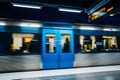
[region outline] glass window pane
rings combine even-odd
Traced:
[[[23,33],[13,33],[12,35],[13,41],[11,45],[11,51],[14,52],[27,53],[35,52],[37,50],[34,50],[34,47],[36,47],[35,43],[39,40],[35,39],[35,34]]]
[[[65,53],[70,53],[70,35],[68,34],[62,34],[62,42],[61,40],[62,44],[62,52]]]
[[[38,53],[40,54],[41,52],[40,48],[41,50],[41,40],[40,42],[41,35],[37,33],[15,33],[5,32],[1,32],[0,37],[1,37],[0,42],[0,50],[1,48],[0,53],[3,54],[1,53],[5,54],[9,54],[14,55],[25,53],[26,55],[26,53],[37,54],[35,53],[39,54]]]
[[[88,36],[80,35],[79,39],[80,37],[80,50],[82,50],[82,52],[94,52],[96,49],[96,40],[95,36]]]
[[[55,53],[56,51],[56,35],[54,34],[46,34],[46,52],[49,53]]]
[[[115,36],[103,36],[104,49],[106,51],[116,51],[118,48],[117,44],[117,40]]]

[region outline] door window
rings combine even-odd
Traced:
[[[56,35],[54,34],[46,34],[46,52],[49,53],[55,53],[56,51]]]
[[[65,53],[70,53],[70,35],[68,34],[62,34],[62,40],[61,38],[62,46],[62,52]]]

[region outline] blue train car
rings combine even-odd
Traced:
[[[30,25],[27,21],[27,25],[22,25],[22,27],[19,25],[13,25],[13,22],[16,23],[15,21],[7,21],[12,24],[2,25],[0,27],[0,64],[2,64],[0,67],[0,72],[22,71],[35,70],[57,69],[66,68],[86,67],[90,66],[94,66],[111,65],[120,64],[119,59],[120,61],[120,54],[119,56],[120,50],[120,42],[119,44],[120,37],[119,30],[115,27],[111,26],[107,28],[107,32],[106,30],[106,26],[103,27],[94,25],[87,25],[81,24],[79,25],[66,23],[46,22],[36,22],[40,24],[41,23],[42,25],[37,26],[32,24],[35,24],[31,22],[30,23]]]

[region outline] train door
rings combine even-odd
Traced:
[[[42,46],[43,50],[42,53],[43,69],[48,69],[63,68],[68,68],[73,67],[74,56],[74,52],[73,39],[73,31],[69,30],[61,30],[47,29],[43,29],[42,40],[43,41]]]

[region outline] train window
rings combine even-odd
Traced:
[[[62,34],[62,40],[61,38],[62,46],[62,52],[65,53],[70,53],[70,35],[68,34]]]
[[[95,51],[96,47],[96,41],[95,36],[86,36],[80,35],[79,39],[80,37],[80,50],[83,52],[90,52]]]
[[[75,48],[76,52],[84,52],[82,53],[87,52],[85,53],[93,52],[91,53],[96,52],[94,53],[99,52],[120,52],[120,41],[119,43],[120,37],[118,36],[104,36],[100,35],[96,36],[82,35],[80,35],[79,38],[79,40],[76,40],[76,43]],[[78,37],[77,35],[76,39]]]
[[[56,35],[54,34],[46,34],[46,52],[49,53],[55,53],[56,51]]]
[[[38,47],[37,42],[38,44],[38,39],[34,38],[37,36],[35,34],[27,33],[12,33],[12,36],[13,40],[11,46],[11,52],[16,52],[20,53],[18,52],[23,53],[31,53],[32,52],[37,53],[38,49],[37,51],[38,48],[36,47]]]
[[[39,53],[39,55],[41,51],[40,48],[41,50],[40,46],[41,48],[41,43],[40,39],[41,35],[36,33],[15,33],[5,32],[1,32],[0,37],[1,37],[0,41],[0,45],[1,51],[0,49],[0,54],[9,54],[14,55],[15,54],[16,55],[20,53],[20,54],[23,53],[35,53],[33,54]]]
[[[103,36],[103,40],[104,48],[103,50],[105,51],[109,51],[116,50],[118,49],[117,42],[117,40],[115,36]]]

